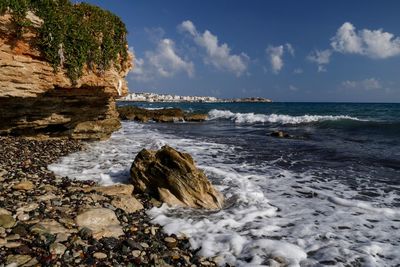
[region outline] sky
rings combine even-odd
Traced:
[[[394,0],[379,1],[367,0],[308,1],[288,0],[194,0],[190,1],[178,0],[87,0],[92,4],[108,9],[120,17],[127,25],[129,48],[135,55],[135,67],[127,77],[130,92],[151,92],[184,95],[214,96],[223,98],[240,97],[266,97],[275,101],[338,102],[400,102],[400,1]]]

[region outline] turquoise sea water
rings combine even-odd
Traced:
[[[129,168],[135,156],[143,147],[155,149],[167,144],[190,153],[200,168],[204,170],[209,178],[226,197],[227,206],[219,212],[210,213],[165,207],[155,208],[149,212],[155,223],[161,224],[168,233],[185,234],[199,254],[217,259],[221,264],[228,263],[239,266],[275,266],[277,257],[283,259],[290,266],[400,266],[400,104],[306,103],[120,103],[120,105],[136,105],[147,108],[179,107],[187,111],[207,113],[210,120],[199,123],[149,123],[123,122],[123,127],[107,141],[90,145],[89,149],[69,156],[49,167],[61,175],[79,179],[91,179],[107,184],[129,181]],[[288,132],[294,138],[282,139],[271,137],[270,133],[277,130]]]

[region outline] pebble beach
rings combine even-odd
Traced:
[[[185,238],[165,235],[158,225],[152,225],[149,218],[146,214],[146,210],[160,203],[144,194],[134,195],[145,208],[129,213],[129,207],[125,209],[117,208],[116,196],[108,193],[92,181],[75,181],[65,177],[59,177],[47,169],[47,165],[57,161],[60,157],[86,148],[82,143],[65,139],[40,141],[16,137],[0,137],[0,178],[1,182],[0,203],[0,266],[216,266],[213,261],[197,256],[190,248],[189,242]],[[89,228],[79,227],[76,222],[77,216],[87,209],[101,210],[116,215],[116,222],[124,234],[118,237],[110,237],[94,238],[94,234]]]

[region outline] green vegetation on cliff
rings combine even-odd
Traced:
[[[127,44],[126,37],[127,31],[124,23],[115,15],[110,12],[94,6],[85,3],[73,4],[68,0],[0,0],[0,16],[7,11],[11,13],[12,19],[16,26],[15,33],[16,37],[21,37],[25,29],[32,24],[26,17],[27,12],[31,11],[45,22],[36,30],[38,31],[37,46],[47,60],[51,63],[55,70],[61,67],[65,68],[70,79],[74,82],[82,75],[83,68],[86,64],[93,71],[100,73],[108,69],[112,66],[119,68],[127,59]]]

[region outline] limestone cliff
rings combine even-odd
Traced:
[[[0,135],[17,135],[55,137],[68,137],[76,139],[89,139],[96,140],[108,138],[112,132],[120,128],[120,124],[114,98],[127,94],[127,85],[124,78],[132,67],[132,59],[133,55],[129,54],[127,60],[118,68],[112,67],[100,73],[91,71],[85,66],[82,76],[74,82],[68,77],[66,71],[61,67],[56,70],[45,59],[35,45],[37,34],[36,29],[44,22],[29,11],[27,16],[32,24],[24,30],[22,36],[17,37],[14,33],[15,24],[7,12],[0,17]]]

